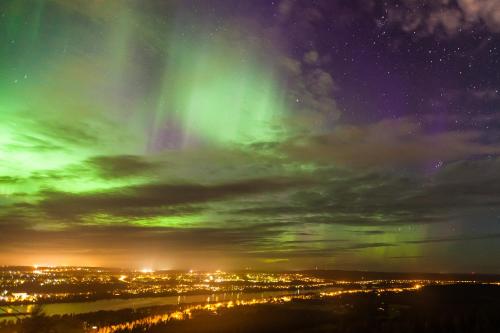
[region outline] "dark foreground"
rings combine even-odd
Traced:
[[[204,311],[194,312],[191,320],[173,320],[153,325],[146,325],[129,330],[125,329],[116,332],[207,332],[253,332],[403,332],[407,333],[464,332],[500,332],[500,286],[488,285],[449,285],[447,286],[429,286],[417,291],[394,293],[390,292],[378,294],[376,292],[344,295],[336,297],[305,300],[296,300],[281,304],[265,304],[221,309],[216,313]],[[45,317],[41,314],[14,325],[1,324],[0,332],[52,333],[92,332],[92,326],[124,322],[166,309],[156,308],[147,310],[135,311],[129,310],[110,313],[99,313],[51,318]]]

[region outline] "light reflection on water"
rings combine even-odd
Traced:
[[[150,297],[123,299],[107,299],[89,302],[59,303],[47,304],[42,307],[45,314],[50,315],[78,314],[99,311],[112,311],[130,308],[135,309],[147,307],[167,305],[176,305],[194,303],[206,303],[232,301],[246,301],[254,299],[294,295],[311,292],[317,293],[340,290],[338,288],[328,288],[322,289],[306,290],[308,289],[284,291],[267,291],[255,293],[228,293],[216,294],[167,296],[163,297]],[[34,304],[22,305],[12,306],[6,309],[8,313],[29,313],[34,309]],[[14,317],[0,317],[0,321],[5,320],[12,320]]]

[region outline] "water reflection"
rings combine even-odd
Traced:
[[[229,301],[246,301],[254,299],[284,296],[310,292],[321,292],[338,290],[338,288],[328,288],[326,289],[304,290],[276,291],[272,291],[253,293],[233,293],[194,295],[184,295],[160,297],[150,297],[126,299],[109,299],[87,302],[47,304],[43,306],[44,312],[48,315],[77,314],[100,311],[112,311],[130,308],[135,309],[147,307],[167,305],[177,305],[193,303],[213,303]],[[19,305],[8,308],[8,313],[29,313],[33,311],[35,305],[31,304],[29,305]],[[0,320],[5,320],[5,317],[0,317]]]

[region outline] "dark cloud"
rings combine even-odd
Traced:
[[[424,244],[437,243],[458,242],[467,241],[480,240],[495,239],[500,238],[500,233],[493,233],[495,234],[477,235],[466,235],[455,237],[432,238],[417,240],[406,241],[402,243],[411,244]]]
[[[202,256],[205,252],[216,253],[227,256],[228,252],[235,256],[251,256],[251,253],[262,246],[262,240],[272,240],[286,232],[283,228],[275,224],[259,224],[240,226],[198,227],[184,227],[180,226],[172,227],[150,227],[126,224],[100,225],[79,225],[53,230],[38,230],[13,223],[11,224],[0,224],[0,249],[4,253],[21,251],[27,255],[35,254],[42,249],[46,253],[57,252],[61,255],[70,254],[76,252],[87,252],[89,256],[101,253],[118,254],[124,254],[134,257],[138,255],[142,257],[146,254],[151,255],[165,256],[169,253],[179,253],[192,252]]]
[[[93,157],[87,160],[86,163],[89,167],[94,168],[101,177],[106,179],[113,178],[140,176],[154,176],[157,171],[162,167],[166,167],[164,163],[147,161],[144,157],[132,155],[120,155],[118,156],[99,156]]]
[[[40,204],[18,206],[19,212],[31,214],[15,216],[13,208],[10,216],[4,215],[0,227],[0,241],[6,252],[22,248],[31,253],[37,248],[70,253],[81,251],[94,255],[100,252],[117,254],[138,251],[143,256],[148,253],[182,253],[189,251],[223,254],[247,259],[286,258],[298,258],[303,261],[309,258],[332,258],[356,252],[377,248],[395,249],[400,246],[449,243],[472,240],[497,239],[499,234],[414,239],[405,241],[385,241],[383,229],[364,230],[348,229],[346,233],[357,233],[359,237],[318,238],[317,232],[298,234],[296,239],[286,239],[292,230],[302,230],[309,225],[393,226],[405,226],[415,224],[449,222],[460,217],[463,211],[500,207],[500,190],[494,181],[499,175],[498,160],[485,160],[457,162],[443,167],[439,172],[431,175],[400,175],[390,172],[371,172],[362,174],[335,168],[317,171],[312,178],[316,181],[306,181],[301,178],[276,180],[260,179],[246,182],[211,185],[151,185],[133,186],[105,192],[80,195],[57,192],[45,192]],[[217,219],[204,221],[209,227],[162,226],[153,227],[130,225],[131,221],[146,216],[175,216],[200,213],[206,209],[216,213]],[[36,217],[47,213],[53,220],[64,219],[71,220],[102,214],[118,217],[116,224],[110,217],[105,225],[59,224],[61,230],[37,229]],[[221,203],[216,207],[206,207],[210,203]],[[280,195],[270,201],[273,194]],[[377,242],[371,237],[381,237]],[[247,200],[252,195],[254,200]]]
[[[372,243],[357,243],[350,245],[344,249],[349,250],[353,250],[366,249],[384,247],[391,247],[395,246],[395,245],[391,243],[379,242],[376,242]]]
[[[117,188],[100,192],[77,194],[73,193],[48,191],[42,193],[43,199],[33,207],[54,216],[71,217],[90,215],[99,213],[113,215],[126,215],[129,211],[129,217],[144,216],[143,210],[147,210],[146,214],[150,214],[152,209],[158,209],[161,215],[177,211],[168,207],[187,205],[200,204],[246,196],[277,192],[292,188],[305,186],[309,181],[302,179],[258,179],[229,183],[211,185],[193,184],[154,184],[138,185],[121,188]]]
[[[392,173],[375,172],[362,174],[335,169],[320,175],[325,178],[321,186],[295,192],[286,201],[270,204],[263,202],[256,206],[238,210],[235,214],[244,214],[260,216],[279,216],[290,221],[300,221],[304,223],[375,226],[423,224],[456,221],[460,219],[463,212],[478,210],[483,211],[500,210],[500,188],[496,180],[499,176],[498,160],[483,160],[453,163],[429,175],[400,175]],[[376,235],[379,231],[371,231]]]
[[[500,153],[500,146],[496,145],[483,144],[479,141],[482,134],[476,131],[447,131],[436,134],[426,132],[419,124],[408,119],[398,119],[394,120],[385,120],[374,124],[351,126],[340,126],[330,133],[312,136],[293,138],[281,147],[293,158],[321,163],[360,167],[380,167],[385,168],[422,166],[437,161],[453,161],[467,158],[473,155],[482,155]]]
[[[6,176],[0,176],[0,183],[7,184],[13,184],[18,182],[22,180],[18,177]]]
[[[381,235],[386,233],[386,231],[380,230],[349,230],[349,232],[357,234],[368,235]]]
[[[275,257],[284,257],[293,258],[297,257],[308,258],[335,257],[341,255],[359,251],[367,250],[375,248],[384,248],[397,246],[396,244],[381,242],[350,242],[350,243],[338,245],[339,246],[324,246],[320,248],[317,248],[317,243],[314,247],[314,242],[301,244],[301,246],[293,246],[289,247],[283,246],[278,249],[275,247],[271,247],[248,251],[247,255],[251,257],[258,257],[262,258]]]
[[[43,119],[39,119],[37,128],[39,128],[40,134],[53,139],[57,142],[64,142],[65,144],[86,145],[97,145],[101,143],[100,141],[101,137],[99,131],[104,127],[103,124],[96,128],[96,123],[94,122],[77,121],[73,122],[64,122],[63,120],[49,119]]]
[[[392,256],[387,258],[392,259],[399,259],[403,260],[414,259],[420,259],[425,257],[423,256]]]

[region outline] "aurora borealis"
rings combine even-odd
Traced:
[[[298,269],[323,268],[373,270],[500,273],[500,118],[497,111],[500,106],[500,7],[495,0],[357,1],[134,0],[6,0],[0,6],[0,264],[94,265],[180,269]]]

